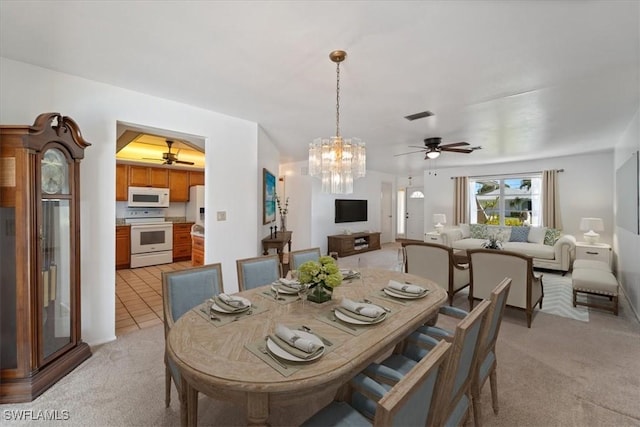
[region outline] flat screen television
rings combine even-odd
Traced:
[[[367,200],[345,199],[335,199],[335,223],[358,222],[368,221]]]

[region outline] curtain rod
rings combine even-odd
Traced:
[[[539,174],[540,174],[544,171],[536,171],[532,172],[526,172],[507,174],[502,174],[480,175],[470,175],[469,177],[473,178],[496,177],[494,178],[503,177],[516,177],[524,175]],[[558,173],[564,172],[564,169],[556,169],[556,172],[560,172]],[[450,177],[450,179],[454,179],[457,177]]]

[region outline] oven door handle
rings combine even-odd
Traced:
[[[131,225],[131,229],[132,231],[138,229],[148,229],[152,228],[157,229],[170,229],[173,227],[173,223],[157,223],[153,224],[133,224]]]

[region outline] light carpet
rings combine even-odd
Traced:
[[[483,425],[490,427],[538,426],[574,426],[578,427],[623,426],[640,426],[640,408],[638,404],[640,379],[640,326],[625,298],[621,298],[619,316],[596,310],[591,311],[589,323],[572,321],[537,311],[531,328],[527,328],[524,314],[519,310],[509,310],[505,314],[497,345],[497,371],[500,411],[496,416],[491,409],[490,387],[486,385],[482,391]],[[0,405],[1,425],[77,426],[171,426],[180,424],[179,409],[175,388],[173,388],[171,406],[165,410],[164,401],[163,327],[159,325],[122,336],[115,341],[93,349],[93,356],[31,403]],[[205,426],[233,426],[245,424],[244,414],[245,408],[201,396],[199,400],[198,423]],[[273,407],[270,422],[273,426],[297,426],[332,399],[325,392],[298,406]],[[23,410],[39,414],[39,411],[68,411],[69,419],[56,421],[17,421],[10,416]],[[396,246],[386,246],[383,250],[361,255],[371,267],[394,267]],[[458,292],[453,305],[467,308],[466,296]],[[357,260],[340,259],[346,263]]]

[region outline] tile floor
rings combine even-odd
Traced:
[[[163,323],[162,290],[161,272],[166,271],[179,270],[191,267],[191,261],[185,261],[176,263],[130,269],[116,270],[116,336],[147,327]]]

